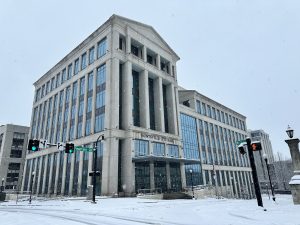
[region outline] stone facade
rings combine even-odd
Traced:
[[[34,83],[36,91],[32,112],[30,139],[44,139],[53,144],[71,142],[77,146],[75,154],[66,154],[55,146],[46,148],[27,155],[22,190],[27,191],[32,189],[35,194],[52,196],[61,195],[86,195],[87,186],[91,184],[91,178],[87,175],[92,169],[92,153],[81,150],[92,148],[100,135],[104,135],[104,141],[96,143],[98,154],[97,165],[101,175],[97,180],[97,195],[115,195],[130,196],[140,192],[153,192],[180,191],[190,185],[189,172],[193,168],[194,185],[205,185],[209,182],[203,182],[202,173],[200,154],[190,154],[193,150],[185,152],[182,129],[181,112],[186,110],[182,107],[181,96],[178,91],[176,63],[180,58],[152,27],[117,15],[114,15],[37,81]],[[251,180],[249,176],[249,166],[245,162],[244,166],[229,164],[224,169],[241,172],[228,174],[228,185],[235,185],[234,189],[237,197],[243,188],[251,191]],[[222,109],[235,116],[236,127],[231,124],[233,130],[239,130],[244,136],[246,131],[245,117],[223,106]],[[233,160],[237,157],[233,145],[233,139],[231,139],[230,155],[236,155],[228,160]],[[213,163],[205,167],[207,171],[212,170]]]
[[[0,185],[2,185],[2,180],[6,192],[20,190],[23,174],[28,138],[29,127],[22,126],[10,124],[0,126]]]

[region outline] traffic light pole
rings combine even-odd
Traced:
[[[251,143],[251,139],[249,138],[247,138],[246,141],[248,149],[248,153],[250,162],[251,170],[252,168],[252,174],[253,180],[255,191],[258,206],[259,206],[263,207],[263,203],[261,194],[259,184],[256,168],[254,159],[253,150]]]
[[[97,145],[100,135],[97,140],[94,144],[93,157],[93,190],[92,203],[96,203],[95,197],[96,187],[96,176],[97,160]]]
[[[96,193],[95,194],[96,190],[96,182],[97,170],[96,172],[97,168],[97,146],[99,139],[101,144],[101,142],[100,138],[103,138],[103,135],[101,135],[96,139],[98,140],[94,143],[93,156],[93,190],[92,203],[96,203],[95,197]]]

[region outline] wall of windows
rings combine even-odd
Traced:
[[[219,110],[211,106],[210,105],[200,101],[201,100],[196,100],[196,104],[195,111],[198,113],[209,117],[225,124],[227,124],[233,127],[246,131],[246,126],[244,121],[234,116]]]
[[[77,58],[72,62],[68,64],[67,68],[64,68],[58,73],[47,81],[45,83],[42,87],[37,89],[35,95],[35,102],[39,101],[41,99],[56,88],[60,86],[62,84],[67,80],[71,79],[72,76],[76,75],[81,71],[79,70],[84,70],[87,66],[93,64],[95,61],[95,49],[97,46],[97,59],[98,59],[105,55],[107,51],[107,41],[106,37],[97,43],[97,45],[90,48],[87,56],[87,52],[82,53],[80,58]],[[74,63],[74,67],[73,69],[73,65]]]
[[[180,114],[181,124],[182,135],[183,147],[184,157],[188,159],[200,159],[198,141],[197,132],[196,119],[192,117],[182,113]]]

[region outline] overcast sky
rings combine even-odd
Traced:
[[[249,1],[236,0],[232,1],[228,0],[203,0],[187,1],[177,0],[127,1],[74,0],[70,1],[54,0],[49,1],[31,0],[0,0],[0,65],[1,71],[0,106],[0,124],[12,123],[29,126],[34,92],[33,83],[108,19],[114,13],[152,26],[181,58],[177,65],[179,85],[187,89],[194,89],[205,95],[246,116],[248,129],[261,129],[270,134],[274,153],[281,152],[286,156],[290,156],[287,145],[284,141],[287,137],[285,131],[288,124],[294,128],[296,136],[300,137],[300,62],[300,1],[253,0]]]

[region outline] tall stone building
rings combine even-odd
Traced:
[[[261,130],[250,130],[248,131],[250,135],[252,141],[260,141],[262,145],[262,150],[260,151],[254,152],[254,156],[258,177],[260,184],[261,188],[264,189],[269,188],[269,181],[266,164],[263,156],[266,154],[268,162],[268,164],[273,164],[274,162],[274,156],[271,142],[269,138],[269,134],[260,129]]]
[[[102,173],[97,180],[97,195],[113,195],[117,193],[128,196],[139,192],[156,191],[178,191],[190,185],[189,171],[192,169],[196,185],[207,184],[213,164],[219,172],[218,179],[227,179],[224,185],[234,185],[237,195],[242,191],[242,182],[250,191],[249,165],[246,158],[243,162],[238,158],[234,144],[234,138],[240,138],[237,133],[245,135],[245,117],[215,102],[211,104],[220,114],[219,121],[186,109],[179,103],[183,92],[178,92],[176,63],[180,58],[152,27],[114,14],[100,27],[44,75],[34,83],[36,95],[33,103],[30,139],[44,139],[53,144],[60,142],[73,142],[75,146],[92,147],[100,135],[104,135],[104,141],[96,143],[98,155],[96,169]],[[92,153],[85,151],[77,151],[73,154],[67,154],[53,146],[27,155],[22,189],[27,191],[32,189],[34,193],[44,195],[85,195],[92,178],[87,175],[92,169]],[[226,138],[221,142],[225,146],[217,148],[222,157],[217,162],[210,158],[202,170],[201,159],[204,155],[203,150],[190,143],[190,137],[186,132],[190,126],[184,115],[192,114],[196,118],[210,121],[220,129],[218,138]],[[216,158],[214,147],[207,147],[207,156]],[[200,128],[193,127],[193,138],[200,143],[200,136],[195,136],[195,131],[201,133]],[[224,166],[217,166],[221,160]],[[220,170],[233,171],[229,173]]]
[[[26,153],[28,137],[29,127],[22,126],[10,124],[0,126],[0,185],[4,187],[5,191],[13,191],[20,190],[21,185]]]

